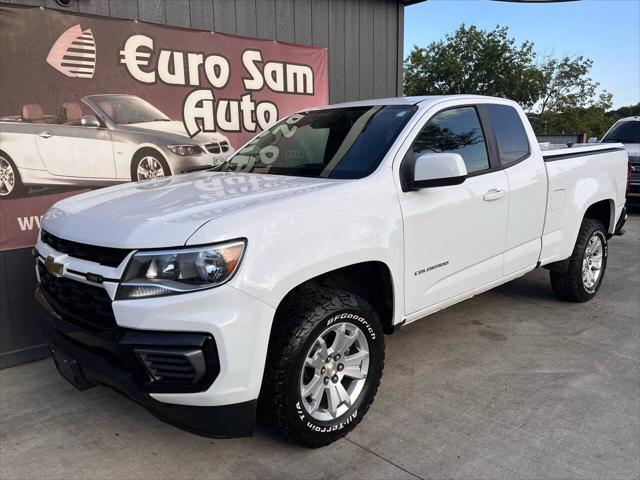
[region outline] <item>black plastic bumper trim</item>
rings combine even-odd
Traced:
[[[158,418],[177,427],[198,435],[213,438],[227,438],[249,436],[253,434],[256,412],[257,400],[236,404],[210,407],[169,404],[155,400],[147,393],[142,391],[130,375],[126,372],[110,364],[104,359],[90,353],[66,340],[63,336],[54,332],[51,338],[51,344],[54,349],[61,351],[76,361],[85,379],[93,385],[99,385],[108,387],[139,403]]]
[[[614,235],[619,236],[624,234],[625,232],[623,229],[627,219],[627,209],[625,205],[622,210],[620,217],[617,223],[614,231]]]
[[[95,332],[88,331],[63,319],[51,306],[38,291],[36,297],[46,312],[46,332],[52,353],[56,352],[58,359],[67,360],[63,369],[57,361],[61,375],[79,389],[85,389],[89,386],[100,385],[109,387],[139,403],[160,419],[180,428],[202,436],[217,438],[252,436],[256,413],[257,399],[237,404],[218,406],[190,406],[166,403],[155,400],[151,395],[155,393],[187,393],[202,391],[210,386],[219,373],[219,363],[214,339],[209,334],[194,332],[157,332],[119,328]],[[141,346],[158,347],[164,349],[186,346],[201,348],[206,357],[207,371],[202,381],[194,385],[149,385],[147,373],[135,354],[135,348]],[[66,368],[69,363],[72,367]]]

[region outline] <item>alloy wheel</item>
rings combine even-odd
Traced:
[[[152,156],[145,156],[139,161],[137,169],[137,179],[142,180],[153,179],[162,177],[166,176],[164,170],[159,160]]]
[[[583,260],[582,275],[583,284],[587,291],[591,292],[595,289],[601,274],[602,269],[604,245],[600,235],[594,234],[589,240],[586,247]]]
[[[0,156],[0,196],[8,196],[13,190],[15,186],[15,174],[14,170],[12,166],[6,158]]]
[[[369,346],[364,332],[357,326],[351,323],[346,322],[333,325],[320,334],[306,354],[300,378],[300,395],[306,412],[313,418],[320,421],[332,421],[344,414],[357,401],[363,390],[367,377],[369,365]]]

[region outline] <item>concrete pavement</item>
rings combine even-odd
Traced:
[[[463,479],[536,478],[582,478],[605,479],[640,478],[640,217],[637,213],[629,220],[626,236],[612,238],[606,279],[596,299],[586,304],[569,304],[556,299],[550,290],[547,271],[539,269],[518,280],[412,324],[387,339],[387,360],[382,385],[371,410],[355,431],[329,447],[312,451],[292,446],[259,426],[253,439],[212,440],[194,436],[162,423],[136,404],[103,387],[80,393],[60,377],[49,360],[0,371],[0,479],[32,478],[237,478],[241,479],[292,478],[450,478]]]

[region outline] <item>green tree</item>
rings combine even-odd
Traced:
[[[543,89],[544,75],[535,62],[536,58],[532,42],[527,41],[518,46],[514,39],[508,37],[508,28],[499,26],[491,31],[480,30],[474,25],[467,27],[463,24],[453,34],[449,34],[442,40],[431,43],[424,48],[414,46],[404,63],[404,95],[451,94],[466,93],[506,97],[516,101],[527,109],[537,102]]]
[[[636,103],[635,105],[624,106],[619,108],[615,110],[607,111],[606,116],[608,117],[614,122],[622,118],[634,116],[640,116],[640,103]]]
[[[599,83],[589,77],[589,73],[593,65],[593,61],[582,56],[565,56],[561,58],[546,57],[540,65],[544,78],[539,100],[534,107],[535,115],[533,125],[536,133],[585,133],[589,137],[594,136],[599,137],[603,135],[613,122],[606,115],[606,111],[612,107],[613,95],[605,90],[597,94]]]
[[[540,93],[540,98],[537,107],[537,113],[542,116],[549,112],[561,112],[577,108],[589,108],[595,106],[604,106],[598,102],[606,102],[608,98],[603,98],[593,101],[599,84],[591,79],[588,74],[593,64],[592,60],[579,56],[566,56],[560,59],[549,57],[544,59],[540,67],[544,78]]]

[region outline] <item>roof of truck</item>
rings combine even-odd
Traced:
[[[422,96],[396,97],[376,99],[361,100],[330,105],[333,107],[371,106],[380,105],[415,105],[429,103],[433,103],[445,100],[460,99],[476,100],[479,99],[488,99],[492,98],[498,100],[505,100],[501,98],[477,95],[463,94],[458,94],[454,95],[444,95]]]

